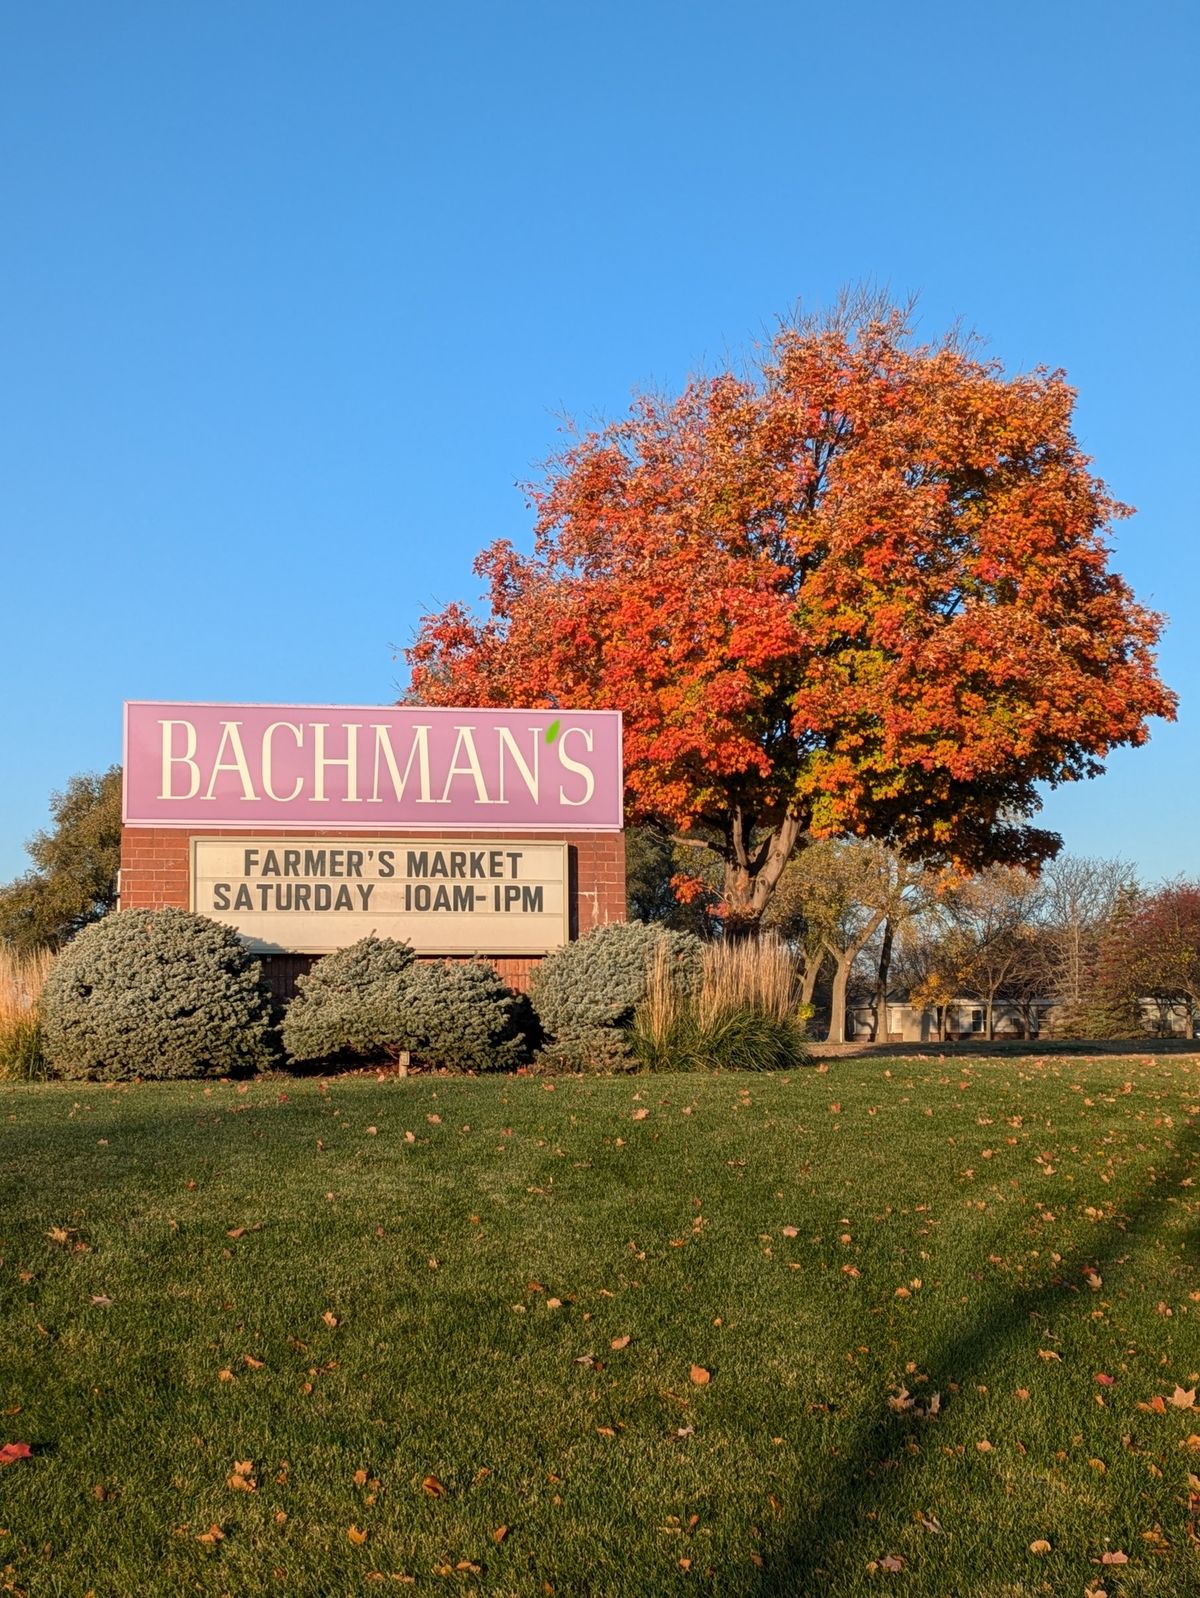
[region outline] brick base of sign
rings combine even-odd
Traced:
[[[173,828],[125,827],[122,832],[120,902],[122,909],[189,908],[190,898],[190,842],[193,837],[245,837],[243,829],[190,830]],[[619,833],[577,833],[569,836],[570,908],[571,938],[576,938],[594,926],[626,918],[624,836]],[[296,977],[312,967],[319,956],[289,954],[263,956],[265,975],[277,998],[284,1000],[294,992]],[[514,990],[525,991],[538,957],[488,955],[500,975]],[[489,834],[455,833],[452,844],[487,843]],[[521,833],[524,839],[562,842],[562,833]],[[297,836],[346,839],[343,832],[316,833],[309,831]],[[279,842],[286,844],[289,834],[279,833]],[[412,837],[411,831],[396,836]]]

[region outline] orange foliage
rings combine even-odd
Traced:
[[[658,816],[683,829],[700,825],[721,840],[730,914],[756,920],[795,846],[808,835],[859,834],[973,869],[994,860],[1035,864],[1056,850],[1057,837],[1018,823],[1037,809],[1035,786],[1094,775],[1111,747],[1145,741],[1147,716],[1172,716],[1175,699],[1158,678],[1152,653],[1162,624],[1108,567],[1107,528],[1127,512],[1092,474],[1071,430],[1074,393],[1059,372],[1011,377],[954,342],[917,346],[901,310],[862,303],[823,322],[784,326],[756,375],[695,378],[677,398],[641,397],[627,418],[577,439],[530,491],[537,513],[535,552],[526,558],[501,540],[476,562],[490,589],[490,614],[480,622],[459,603],[425,620],[410,655],[413,697],[432,704],[535,704],[623,710],[630,819]]]

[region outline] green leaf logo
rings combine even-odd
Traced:
[[[557,736],[561,722],[557,719],[550,724],[546,730],[545,737],[547,744],[552,744]]]

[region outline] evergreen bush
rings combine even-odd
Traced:
[[[414,952],[407,942],[371,936],[322,958],[311,971],[297,979],[296,992],[287,1007],[281,1028],[284,1048],[293,1061],[309,1061],[349,1054],[371,1059],[385,1053],[393,1058],[415,1046],[410,1007],[410,978],[416,963]]]
[[[178,908],[113,913],[81,931],[60,953],[41,991],[41,1009],[45,1054],[50,1069],[60,1077],[111,1080],[176,1078],[245,1073],[271,1064],[275,1055],[270,996],[262,980],[261,964],[250,956],[232,929],[210,919]]]
[[[476,960],[465,963],[422,962],[415,967],[409,980],[408,1013],[413,1038],[412,1051],[420,1063],[455,1070],[513,1069],[523,1061],[528,1053],[521,1000],[504,983],[490,964]]]
[[[531,998],[548,1039],[543,1055],[544,1062],[561,1068],[618,1067],[631,1060],[626,1033],[639,1004],[646,995],[652,966],[663,961],[680,993],[690,991],[698,978],[702,944],[692,933],[667,929],[660,924],[629,921],[606,924],[549,954],[536,968],[531,983]]]

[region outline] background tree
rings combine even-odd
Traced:
[[[769,921],[806,950],[807,973],[815,977],[823,956],[832,966],[829,1025],[826,1042],[845,1042],[845,1022],[848,987],[852,970],[885,923],[902,924],[917,912],[925,894],[932,891],[931,873],[876,843],[846,840],[823,840],[803,850],[788,867],[771,907]]]
[[[1055,1001],[1054,1029],[1057,1036],[1086,1036],[1089,1013],[1096,984],[1100,945],[1122,894],[1134,887],[1134,870],[1122,860],[1064,856],[1053,861],[1042,873],[1042,886],[1039,945],[1041,953],[1040,985],[1043,998]]]
[[[705,939],[712,937],[715,929],[712,912],[719,901],[719,876],[713,870],[718,860],[696,840],[682,841],[660,823],[646,822],[626,830],[626,896],[628,913],[632,919],[661,923],[678,930],[685,930]],[[690,891],[681,896],[675,886],[685,877]]]
[[[945,897],[948,928],[943,944],[943,958],[959,991],[977,998],[983,1007],[986,1038],[995,1039],[995,1004],[1005,989],[1014,988],[1019,1002],[1027,983],[1034,952],[1034,932],[1042,891],[1039,880],[1019,868],[995,867],[963,882]]]
[[[859,297],[824,319],[785,324],[752,372],[693,379],[678,397],[642,396],[626,419],[576,439],[529,491],[536,513],[535,549],[525,557],[503,540],[482,553],[475,570],[488,581],[490,610],[482,621],[459,603],[425,620],[410,651],[411,696],[423,702],[618,707],[625,712],[629,818],[709,831],[721,853],[727,927],[754,930],[796,848],[817,836],[871,836],[912,857],[948,859],[971,871],[996,861],[1035,864],[1056,852],[1058,837],[1024,824],[1038,809],[1037,787],[1096,774],[1111,747],[1144,742],[1147,716],[1172,716],[1175,700],[1158,678],[1153,653],[1161,623],[1108,568],[1107,530],[1125,511],[1091,472],[1071,430],[1074,393],[1057,372],[1010,376],[957,341],[916,344],[903,309]]]
[[[1192,1035],[1200,1005],[1200,881],[1177,880],[1167,883],[1145,897],[1128,924],[1131,974],[1139,996],[1156,999],[1160,1007],[1160,1030],[1167,1030],[1170,1010],[1182,1008],[1186,1017],[1188,1037]]]
[[[80,774],[71,778],[65,790],[51,795],[52,829],[38,832],[26,846],[35,868],[0,888],[0,940],[20,949],[59,948],[84,926],[102,917],[116,902],[121,830],[121,769],[115,765],[103,774]]]

